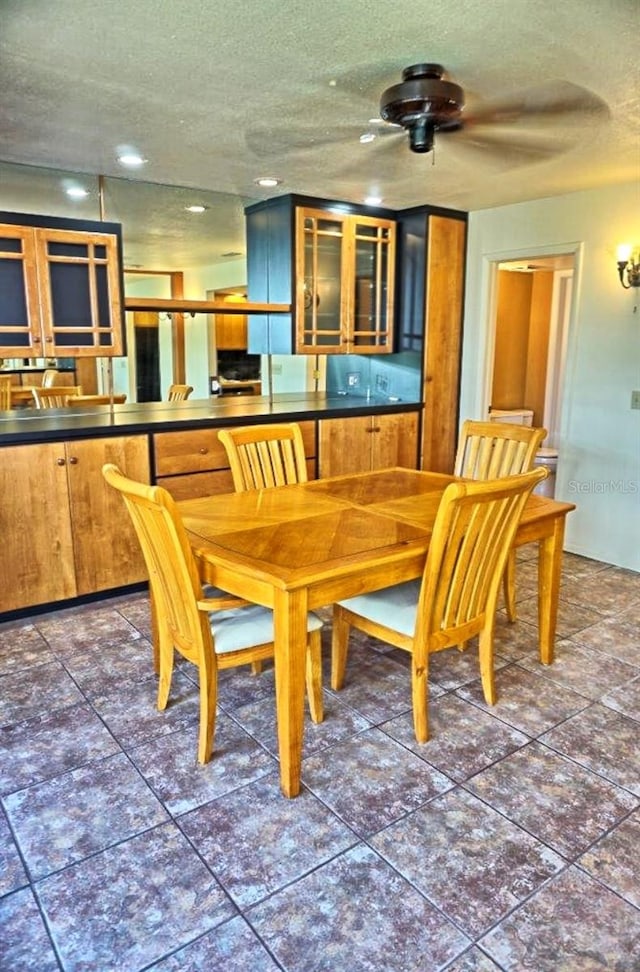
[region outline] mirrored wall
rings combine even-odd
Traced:
[[[243,292],[246,285],[246,254],[244,208],[255,199],[182,187],[157,185],[127,178],[105,177],[0,162],[0,210],[92,220],[102,219],[122,223],[125,296],[170,297],[172,276],[180,275],[181,296],[195,300],[213,299],[215,292]],[[127,313],[127,358],[114,360],[112,377],[108,361],[94,362],[95,390],[102,391],[111,380],[116,392],[127,394],[127,401],[137,401],[142,387],[142,401],[163,398],[174,377],[176,321],[166,314],[137,318]],[[186,382],[194,387],[193,397],[209,397],[210,377],[218,371],[215,321],[210,314],[185,315],[180,325]],[[139,373],[150,354],[155,376],[149,384]],[[25,367],[40,369],[60,362],[32,361]],[[23,360],[6,360],[3,369],[25,366]],[[85,385],[93,382],[85,370]]]

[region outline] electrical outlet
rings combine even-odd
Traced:
[[[378,374],[376,377],[375,387],[377,392],[385,395],[388,393],[389,385],[389,381],[387,375]]]
[[[360,377],[361,377],[359,372],[351,372],[347,374],[347,381],[348,387],[356,387],[360,385]]]
[[[280,364],[272,364],[272,374],[277,375],[281,375],[282,373],[282,365]]]
[[[631,409],[640,409],[640,390],[633,390],[631,394]]]

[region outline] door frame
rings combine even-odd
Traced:
[[[482,288],[485,295],[484,308],[481,318],[484,322],[485,339],[483,360],[478,364],[481,375],[480,399],[481,418],[487,417],[491,399],[494,365],[499,265],[507,262],[526,261],[533,261],[548,257],[570,256],[573,260],[573,279],[570,310],[568,315],[566,331],[563,337],[564,354],[563,359],[563,367],[572,356],[569,352],[570,346],[576,340],[577,330],[577,310],[583,262],[583,243],[579,241],[518,248],[484,254]],[[556,433],[558,440],[563,440],[566,421],[566,411],[562,406],[565,392],[561,392],[558,397],[559,419],[556,423]],[[566,370],[562,380],[564,387],[566,376]]]

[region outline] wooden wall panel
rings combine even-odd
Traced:
[[[425,357],[423,398],[425,405],[423,425],[421,467],[426,470],[447,473],[453,470],[458,430],[458,410],[462,330],[462,308],[464,285],[466,234],[466,223],[462,220],[439,216],[429,216],[425,321]]]

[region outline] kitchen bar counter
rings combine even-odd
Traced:
[[[42,411],[30,410],[0,413],[0,446],[66,441],[79,438],[98,438],[116,435],[172,431],[243,424],[347,417],[372,414],[420,411],[423,405],[418,402],[390,401],[386,398],[370,398],[313,392],[277,394],[271,403],[267,396],[224,396],[178,402],[128,403],[112,406],[92,406]]]
[[[121,497],[105,483],[101,471],[105,462],[113,462],[135,480],[160,484],[178,500],[234,492],[227,453],[218,438],[218,430],[226,426],[293,421],[300,423],[310,479],[341,472],[402,465],[415,468],[418,461],[418,434],[422,404],[319,393],[301,394],[290,393],[274,396],[223,396],[200,400],[81,407],[40,411],[30,409],[0,412],[0,517],[2,521],[4,558],[0,564],[0,617],[19,616],[108,591],[128,590],[145,582],[146,571],[132,523],[123,514]]]

